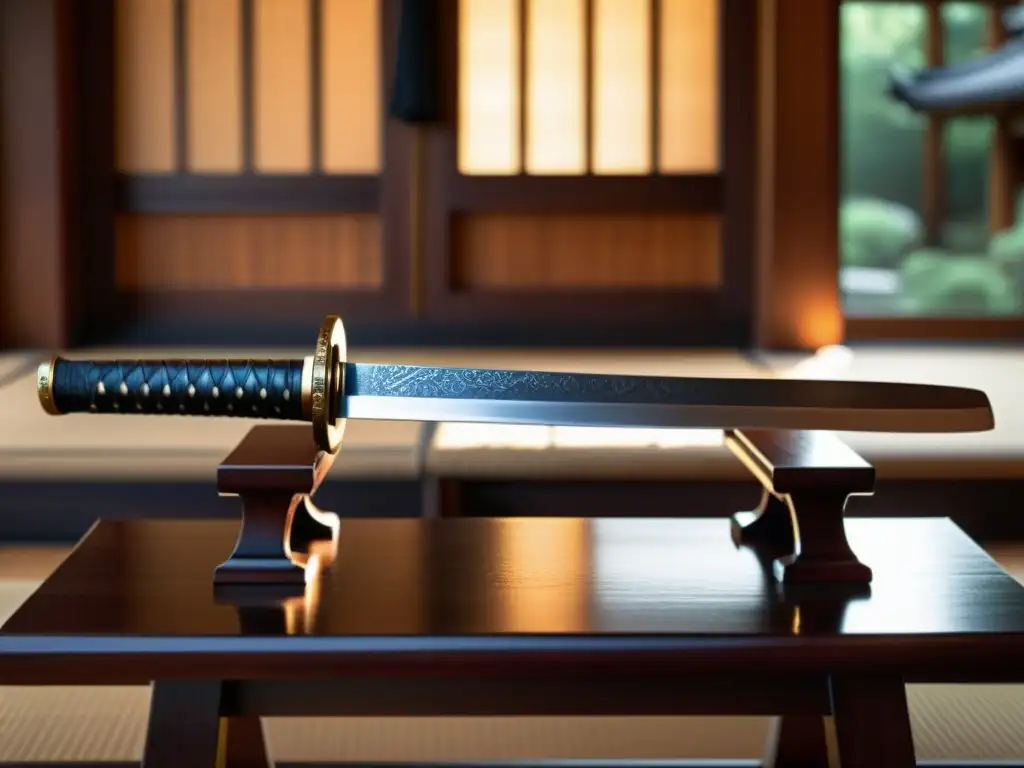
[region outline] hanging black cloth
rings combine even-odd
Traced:
[[[441,116],[440,71],[440,4],[438,0],[402,0],[394,81],[389,107],[390,116],[408,123],[421,123],[437,121]]]

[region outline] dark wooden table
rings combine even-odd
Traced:
[[[785,588],[771,577],[771,557],[731,543],[727,519],[532,519],[346,520],[333,561],[300,597],[275,598],[263,592],[213,592],[212,573],[234,546],[238,525],[227,521],[102,521],[0,631],[0,685],[155,684],[144,761],[147,767],[213,765],[220,748],[238,765],[258,765],[265,757],[258,716],[759,714],[781,716],[768,756],[779,766],[823,760],[829,733],[847,768],[914,765],[905,682],[1024,681],[1024,590],[947,519],[849,520],[849,542],[875,573],[869,594],[838,588]]]

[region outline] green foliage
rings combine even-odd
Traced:
[[[996,261],[1002,264],[1019,264],[1024,265],[1024,195],[1020,195],[1018,201],[1015,226],[993,236],[989,246],[989,253]]]
[[[914,212],[896,204],[874,199],[851,199],[842,201],[840,213],[840,232],[843,264],[849,266],[892,268],[898,267],[908,252],[919,245],[923,234],[920,220]]]
[[[938,249],[923,249],[908,256],[902,270],[903,279],[902,310],[907,314],[931,316],[946,316],[950,315],[977,316],[1014,314],[1021,309],[1019,294],[995,261],[985,256],[952,254]]]
[[[989,247],[989,252],[993,259],[1002,264],[1015,263],[1024,264],[1024,226],[1019,225],[1011,229],[998,234],[993,237]]]
[[[1001,271],[1004,277],[1013,287],[1019,299],[1024,303],[1024,195],[1020,195],[1018,202],[1015,226],[994,236],[989,245],[989,253],[992,260]]]
[[[842,6],[841,27],[841,90],[844,192],[846,196],[886,199],[917,210],[923,198],[923,164],[926,117],[915,113],[889,95],[890,73],[894,67],[916,70],[925,65],[926,12],[924,4],[845,1]],[[962,222],[984,222],[988,164],[992,120],[983,117],[952,120],[947,128],[945,161],[950,219]],[[968,59],[983,52],[988,11],[980,2],[956,2],[943,5],[943,22],[947,61],[954,62]]]

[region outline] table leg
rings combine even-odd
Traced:
[[[227,743],[224,768],[273,768],[273,764],[268,755],[262,723],[260,717],[237,717],[225,718]]]
[[[150,713],[142,764],[143,768],[205,768],[272,768],[267,755],[261,720],[257,717],[220,717],[223,685],[220,681],[158,681],[153,684]]]
[[[890,677],[851,677],[831,679],[830,686],[837,751],[841,768],[876,768],[883,765],[887,768],[911,768],[916,765],[913,740],[904,684],[901,679]]]
[[[829,756],[824,717],[816,715],[790,716],[775,717],[770,730],[762,763],[765,768],[829,768]]]
[[[188,765],[197,768],[212,768],[218,764],[222,739],[220,720],[222,685],[221,681],[155,681],[152,688],[150,712],[142,763],[142,768],[181,768]]]

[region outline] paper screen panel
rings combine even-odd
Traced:
[[[719,0],[661,0],[660,32],[658,156],[660,172],[665,173],[714,173],[720,169],[719,148],[720,73],[719,60]]]
[[[517,0],[459,0],[458,134],[458,166],[463,174],[513,174],[519,171],[521,163],[519,147],[520,128],[519,77],[519,22]]]
[[[321,95],[323,108],[322,139],[322,156],[323,170],[330,173],[353,174],[378,173],[381,168],[381,107],[380,0],[323,0],[322,23],[322,66]]]
[[[254,66],[253,70],[254,138],[254,164],[257,171],[265,173],[308,173],[311,169],[310,87],[311,83],[310,19],[309,3],[296,0],[254,0]]]
[[[115,7],[116,43],[116,164],[119,171],[129,173],[174,171],[176,162],[174,130],[175,118],[175,87],[173,47],[174,9],[173,0],[118,0]]]
[[[584,0],[528,0],[526,39],[526,172],[533,174],[579,174],[586,171],[585,120],[586,99],[585,90],[585,49]]]
[[[592,168],[596,174],[648,174],[651,170],[651,140],[652,99],[650,69],[651,43],[650,3],[633,0],[594,0],[593,79],[593,129]]]
[[[716,173],[719,169],[720,85],[719,0],[595,0],[591,1],[589,74],[587,68],[587,21],[585,0],[464,0],[460,3],[459,94],[459,170],[466,174],[584,174],[645,175],[654,171],[678,174]],[[523,78],[524,113],[520,116],[519,79]],[[519,154],[520,143],[526,149],[521,169]],[[588,103],[591,137],[587,148]],[[519,6],[525,8],[525,19],[518,18]],[[520,58],[519,40],[526,46]]]
[[[188,88],[188,156],[186,166],[191,173],[239,172],[243,166],[242,146],[240,0],[188,0],[186,20]]]

